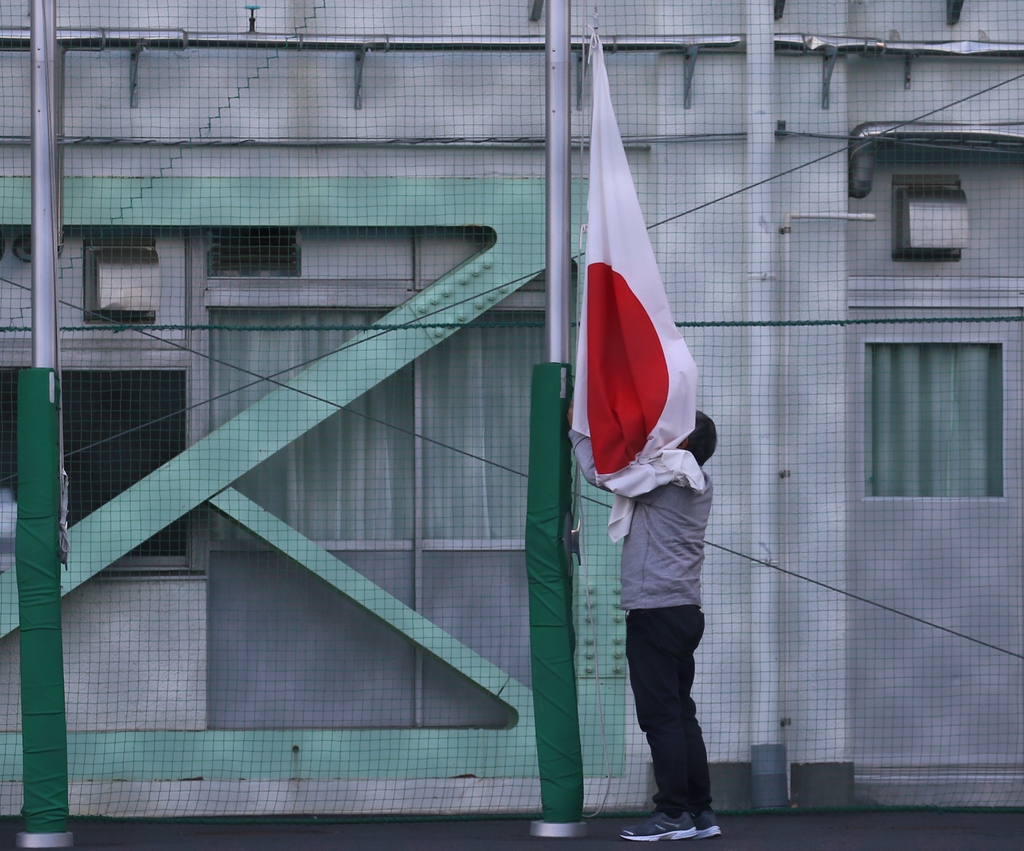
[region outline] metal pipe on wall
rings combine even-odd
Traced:
[[[383,51],[425,51],[472,50],[539,51],[545,49],[545,36],[404,36],[375,33],[362,34],[191,32],[186,30],[144,29],[69,28],[58,31],[58,43],[62,48],[87,50],[136,48],[181,50],[188,48],[356,51],[369,49]],[[823,54],[831,45],[841,55],[858,55],[868,57],[898,57],[968,59],[987,58],[1024,59],[1024,42],[955,41],[887,41],[880,39],[804,34],[777,34],[772,39],[774,51],[783,54]],[[746,46],[744,36],[735,34],[672,34],[658,36],[602,35],[608,52],[681,51],[697,45],[704,52],[744,53]],[[30,49],[30,33],[26,28],[1,28],[0,49]],[[573,49],[581,49],[586,39],[576,39]]]
[[[547,36],[400,36],[384,34],[243,33],[190,32],[183,30],[165,30],[61,29],[58,43],[65,49],[97,50],[138,48],[182,50],[187,48],[348,51],[371,50],[386,52],[415,51],[541,51],[547,48]],[[703,51],[742,53],[744,41],[740,35],[713,35],[609,36],[604,39],[610,52],[681,51],[696,44]],[[22,28],[0,29],[0,49],[29,49],[29,32]],[[577,39],[570,43],[571,49],[582,50],[587,40]]]
[[[790,320],[791,300],[790,262],[792,221],[797,219],[823,221],[856,221],[871,222],[876,220],[876,215],[872,213],[811,213],[787,212],[783,218],[783,223],[780,233],[783,238],[782,278],[781,287],[783,294],[784,320]]]
[[[789,365],[789,348],[790,328],[784,324],[780,327],[779,380],[781,388],[779,418],[781,437],[779,443],[779,475],[781,487],[778,502],[779,544],[780,558],[788,569],[796,569],[788,560],[792,549],[787,530],[792,528],[791,506],[793,501],[792,490],[799,479],[792,479],[787,448],[797,435],[797,426],[791,419],[790,401],[794,386]],[[783,224],[779,231],[782,237],[781,279],[779,285],[781,304],[781,319],[785,322],[793,321],[793,290],[791,256],[791,237],[794,220],[861,222],[874,222],[877,216],[871,213],[814,213],[786,212],[783,217]],[[841,740],[839,748],[848,756],[850,738],[849,733],[849,715],[844,697],[840,697],[840,703],[835,720],[836,727],[830,744],[835,748],[837,738]]]
[[[849,176],[848,189],[850,197],[861,199],[870,194],[873,184],[876,148],[881,144],[908,144],[945,145],[952,149],[982,153],[1020,153],[1024,148],[1024,124],[1017,122],[979,124],[920,122],[866,122],[856,126],[850,133]]]
[[[773,274],[772,184],[767,181],[774,172],[773,67],[774,49],[772,5],[761,0],[746,0],[746,123],[747,137],[744,206],[746,320],[776,319],[778,308],[778,295]],[[753,807],[788,806],[787,765],[781,727],[781,671],[780,581],[775,572],[755,563],[751,575],[751,794]],[[777,507],[778,489],[778,392],[776,328],[763,325],[750,328],[749,367],[750,537],[750,544],[764,561],[778,560]]]

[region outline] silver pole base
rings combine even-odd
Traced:
[[[531,821],[530,835],[535,837],[554,838],[578,838],[587,836],[587,825],[583,821],[571,823],[551,823],[541,820]]]
[[[72,832],[54,833],[37,833],[19,832],[16,838],[16,848],[42,849],[59,848],[70,848],[74,845]]]

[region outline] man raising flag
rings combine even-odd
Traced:
[[[716,449],[715,423],[696,409],[697,369],[688,347],[675,326],[640,207],[612,107],[602,47],[595,34],[592,44],[594,99],[588,210],[587,277],[578,343],[576,398],[570,410],[571,438],[580,468],[588,481],[617,495],[608,525],[612,540],[623,539],[621,574],[621,607],[627,610],[627,657],[639,723],[649,741],[658,789],[653,817],[620,833],[624,839],[644,841],[709,837],[721,834],[712,810],[706,749],[690,693],[694,678],[694,653],[704,632],[699,579],[704,559],[704,536],[711,508],[712,484],[701,468]]]
[[[686,481],[699,490],[702,486],[702,472],[688,455],[675,450],[695,426],[697,368],[684,339],[676,328],[640,207],[612,107],[601,42],[595,36],[592,55],[594,91],[587,229],[587,281],[577,349],[576,400],[572,429],[592,438],[599,485],[618,495],[609,522],[609,533],[615,542],[629,532],[633,498],[671,481]]]

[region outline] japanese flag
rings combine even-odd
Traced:
[[[594,98],[590,158],[585,290],[577,349],[575,402],[572,427],[591,438],[598,482],[618,496],[609,523],[609,533],[614,541],[628,533],[632,512],[632,499],[671,481],[704,490],[703,474],[692,455],[676,448],[695,429],[697,368],[686,343],[675,325],[643,217],[612,106],[602,47],[596,37],[592,43],[593,93]]]

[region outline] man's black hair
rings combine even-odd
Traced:
[[[699,409],[696,413],[696,423],[694,431],[689,435],[687,448],[694,456],[701,468],[711,458],[717,448],[717,431],[714,421]]]

